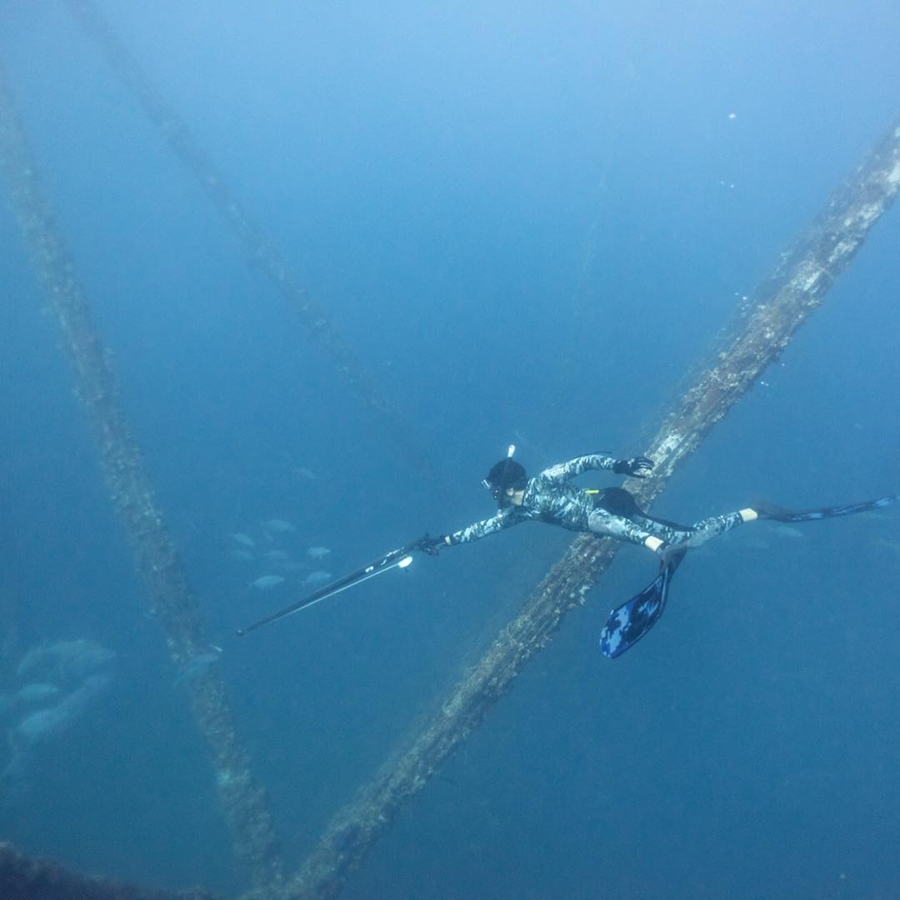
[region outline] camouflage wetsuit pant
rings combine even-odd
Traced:
[[[640,509],[631,495],[623,489],[614,488],[600,492],[588,520],[590,531],[601,536],[608,536],[642,545],[648,536],[655,536],[668,544],[695,548],[708,540],[730,530],[743,522],[740,512],[733,512],[707,518],[689,526],[682,525],[650,516]]]

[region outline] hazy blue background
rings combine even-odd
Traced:
[[[276,543],[302,561],[309,545],[331,547],[326,567],[337,576],[426,531],[450,531],[492,512],[478,482],[512,439],[530,471],[593,450],[636,454],[738,300],[762,277],[900,113],[900,6],[895,2],[475,3],[105,2],[101,6],[168,103],[183,116],[248,211],[271,235],[376,383],[395,402],[437,475],[424,478],[260,273],[64,7],[49,0],[0,2],[0,50],[59,219],[123,386],[123,400],[201,601],[257,775],[266,782],[287,860],[299,863],[325,825],[472,661],[567,543],[564,532],[528,527],[417,564],[237,643],[232,630],[299,596],[295,582],[261,593],[247,584],[270,567],[232,558],[235,531],[265,542],[261,521],[283,517],[298,529]],[[892,512],[787,530],[760,523],[699,550],[679,571],[667,616],[639,648],[613,664],[596,647],[605,612],[648,580],[653,561],[629,549],[479,731],[415,801],[350,882],[346,897],[881,898],[900,895],[898,746],[900,515]],[[198,883],[230,895],[245,887],[216,808],[211,770],[111,510],[68,368],[6,203],[0,212],[2,450],[0,590],[5,678],[29,646],[87,636],[118,652],[114,684],[70,731],[38,748],[21,798],[0,807],[0,837],[83,870],[176,887]],[[785,505],[816,506],[900,490],[897,396],[900,217],[893,209],[785,356],[675,477],[657,512],[687,522],[764,496]]]

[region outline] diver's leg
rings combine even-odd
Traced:
[[[645,546],[654,551],[665,543],[666,538],[658,536],[659,531],[665,527],[642,516],[633,518],[617,515],[603,508],[595,508],[589,517],[588,524],[591,532],[600,536],[607,536],[624,541]],[[685,536],[689,536],[689,532],[685,532]]]
[[[750,508],[707,518],[691,526],[690,533],[686,540],[676,542],[688,547],[697,547],[714,537],[721,535],[744,523],[752,521],[758,518],[756,511]]]
[[[591,513],[588,522],[590,530],[594,533],[642,545],[655,552],[663,553],[666,545],[690,548],[700,546],[708,540],[724,533],[741,524],[758,518],[757,513],[750,508],[705,519],[690,526],[682,526],[644,514],[631,517],[618,516],[599,507]]]
[[[646,514],[632,517],[636,526],[646,531],[651,536],[642,541],[648,548],[659,553],[665,553],[663,545],[691,548],[698,547],[712,538],[721,535],[743,523],[751,521],[759,517],[751,507],[742,510],[708,518],[689,526],[685,526],[665,520],[656,519]]]

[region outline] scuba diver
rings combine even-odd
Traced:
[[[644,589],[611,612],[601,633],[600,648],[608,658],[621,655],[647,633],[663,612],[671,579],[688,550],[745,523],[762,518],[795,523],[847,515],[888,506],[899,498],[895,495],[860,503],[801,511],[786,510],[768,503],[756,502],[752,506],[704,519],[691,525],[682,525],[645,513],[632,494],[622,487],[583,490],[572,483],[572,479],[589,470],[600,470],[638,478],[648,478],[654,467],[653,461],[643,456],[619,459],[600,453],[583,456],[552,466],[529,478],[524,467],[512,458],[515,447],[510,446],[507,456],[492,467],[483,483],[497,501],[498,509],[493,516],[446,535],[425,536],[397,550],[391,550],[378,559],[278,611],[237,631],[240,636],[306,608],[395,568],[407,568],[416,551],[436,556],[442,548],[475,541],[526,521],[537,521],[560,526],[569,530],[639,544],[654,552],[660,560],[658,576]]]

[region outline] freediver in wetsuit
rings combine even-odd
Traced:
[[[415,548],[433,555],[445,546],[471,542],[526,521],[538,521],[560,526],[576,532],[589,533],[645,546],[660,557],[659,574],[648,586],[610,613],[600,637],[600,648],[607,657],[618,657],[643,637],[663,613],[671,580],[688,549],[693,548],[744,523],[762,518],[785,522],[803,522],[846,515],[884,507],[897,501],[896,494],[872,501],[820,509],[793,511],[760,502],[740,510],[711,517],[686,526],[652,516],[640,509],[633,495],[621,487],[584,491],[570,481],[587,470],[605,470],[642,479],[650,474],[655,463],[643,456],[619,460],[602,454],[587,455],[553,466],[528,479],[525,468],[512,459],[512,446],[507,458],[494,465],[483,482],[498,502],[497,514],[447,535],[421,538]]]
[[[498,512],[493,516],[452,533],[428,539],[426,549],[437,550],[442,546],[471,542],[526,521],[537,521],[557,525],[576,532],[587,532],[645,546],[662,557],[675,547],[694,547],[741,524],[765,516],[765,511],[748,508],[708,518],[689,526],[682,525],[652,516],[642,511],[631,493],[620,487],[586,491],[572,483],[572,478],[590,470],[605,470],[617,474],[643,478],[651,474],[654,463],[646,457],[619,459],[600,454],[591,454],[555,465],[530,478],[521,464],[508,457],[494,465],[483,483],[498,501]]]

